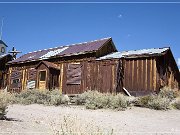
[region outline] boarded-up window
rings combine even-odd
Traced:
[[[11,88],[15,88],[20,89],[22,84],[21,85],[22,72],[20,71],[15,70],[14,72],[13,70],[10,77],[11,81]]]
[[[28,70],[28,74],[27,83],[27,89],[34,89],[36,84],[36,80],[37,70],[33,68],[32,68]]]
[[[66,84],[81,84],[81,71],[82,73],[81,69],[82,65],[80,64],[68,64],[67,73],[67,80]]]
[[[32,68],[28,70],[28,81],[35,81],[36,79],[36,73],[37,73],[36,69]]]

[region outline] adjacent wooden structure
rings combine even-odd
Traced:
[[[8,69],[6,65],[6,63],[12,60],[12,56],[9,54],[2,54],[0,57],[0,89],[2,89],[6,88],[7,84],[8,75],[7,72],[8,74]]]
[[[166,86],[173,89],[180,89],[180,73],[177,66],[170,48],[160,48],[156,49],[151,49],[122,52],[116,52],[98,59],[99,60],[107,60],[109,59],[120,60],[122,64],[122,73],[120,77],[122,81],[122,86],[128,90],[131,94],[136,96],[145,95],[151,93],[158,93],[160,89],[161,88]],[[122,88],[121,91],[123,92]]]

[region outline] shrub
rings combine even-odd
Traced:
[[[104,105],[103,107],[103,103],[105,103],[105,97],[104,99],[105,95],[103,97],[103,94],[98,92],[99,91],[90,91],[86,92],[85,94],[83,94],[84,101],[82,100],[84,103],[85,101],[85,105],[87,109],[99,109],[105,107]]]
[[[85,104],[86,108],[89,109],[95,109],[108,108],[121,110],[126,108],[130,105],[131,101],[130,99],[125,96],[121,94],[116,95],[114,96],[111,94],[106,94],[100,93],[97,91],[88,91],[86,92],[85,92],[77,97],[76,102],[78,104]]]
[[[0,92],[0,119],[4,119],[7,112],[6,110],[8,105],[11,101],[12,97],[11,98],[11,94],[4,92]]]
[[[173,104],[172,104],[175,108],[180,110],[180,98],[177,98]]]
[[[61,104],[66,104],[66,105],[70,102],[70,98],[66,95],[65,95],[63,96],[62,96],[61,100]]]
[[[137,98],[137,101],[133,104],[136,106],[144,107],[148,107],[148,103],[151,99],[152,101],[153,96],[152,98],[152,95],[147,95],[149,96],[144,96]]]
[[[136,101],[135,106],[146,107],[151,109],[160,110],[166,110],[170,108],[170,99],[166,98],[168,97],[163,97],[159,95],[150,95],[146,96],[140,97],[137,99],[137,103]]]
[[[59,105],[63,103],[62,99],[63,97],[59,92],[58,90],[49,91],[47,90],[42,91],[36,90],[27,90],[25,91],[24,91],[18,94],[17,93],[15,94],[14,103],[24,104],[26,105],[31,104],[35,104],[35,103],[39,104],[50,105]]]
[[[180,97],[180,92],[178,90],[169,88],[170,87],[165,87],[161,89],[160,90],[160,91],[158,95],[162,97],[163,98],[167,98],[171,100],[171,101],[178,97],[179,95]]]
[[[127,97],[121,94],[119,94],[117,95],[112,98],[111,99],[110,104],[110,108],[121,110],[123,110],[127,108],[130,104],[130,103]]]
[[[164,98],[160,96],[152,96],[152,99],[149,100],[147,106],[152,109],[159,110],[166,110],[170,108],[170,100],[167,98],[166,97]]]

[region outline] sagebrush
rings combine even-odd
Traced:
[[[105,94],[101,93],[97,91],[89,91],[85,92],[77,97],[76,102],[78,105],[81,104],[86,105],[84,106],[88,109],[95,109],[108,108],[122,110],[126,109],[129,105],[130,107],[130,101],[128,97],[121,94],[116,95],[108,94],[109,93]]]
[[[6,112],[8,104],[10,103],[12,98],[11,94],[6,92],[0,91],[0,119],[5,119],[5,114],[6,116],[7,110]]]
[[[14,103],[23,104],[27,105],[30,104],[39,104],[50,105],[54,105],[56,106],[62,104],[68,104],[69,101],[68,98],[67,98],[61,94],[60,93],[58,90],[51,90],[53,91],[45,90],[41,91],[37,90],[25,90],[18,94],[19,93],[14,94]]]

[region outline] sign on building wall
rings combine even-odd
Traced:
[[[27,89],[34,89],[35,87],[35,81],[28,81],[27,84]]]

